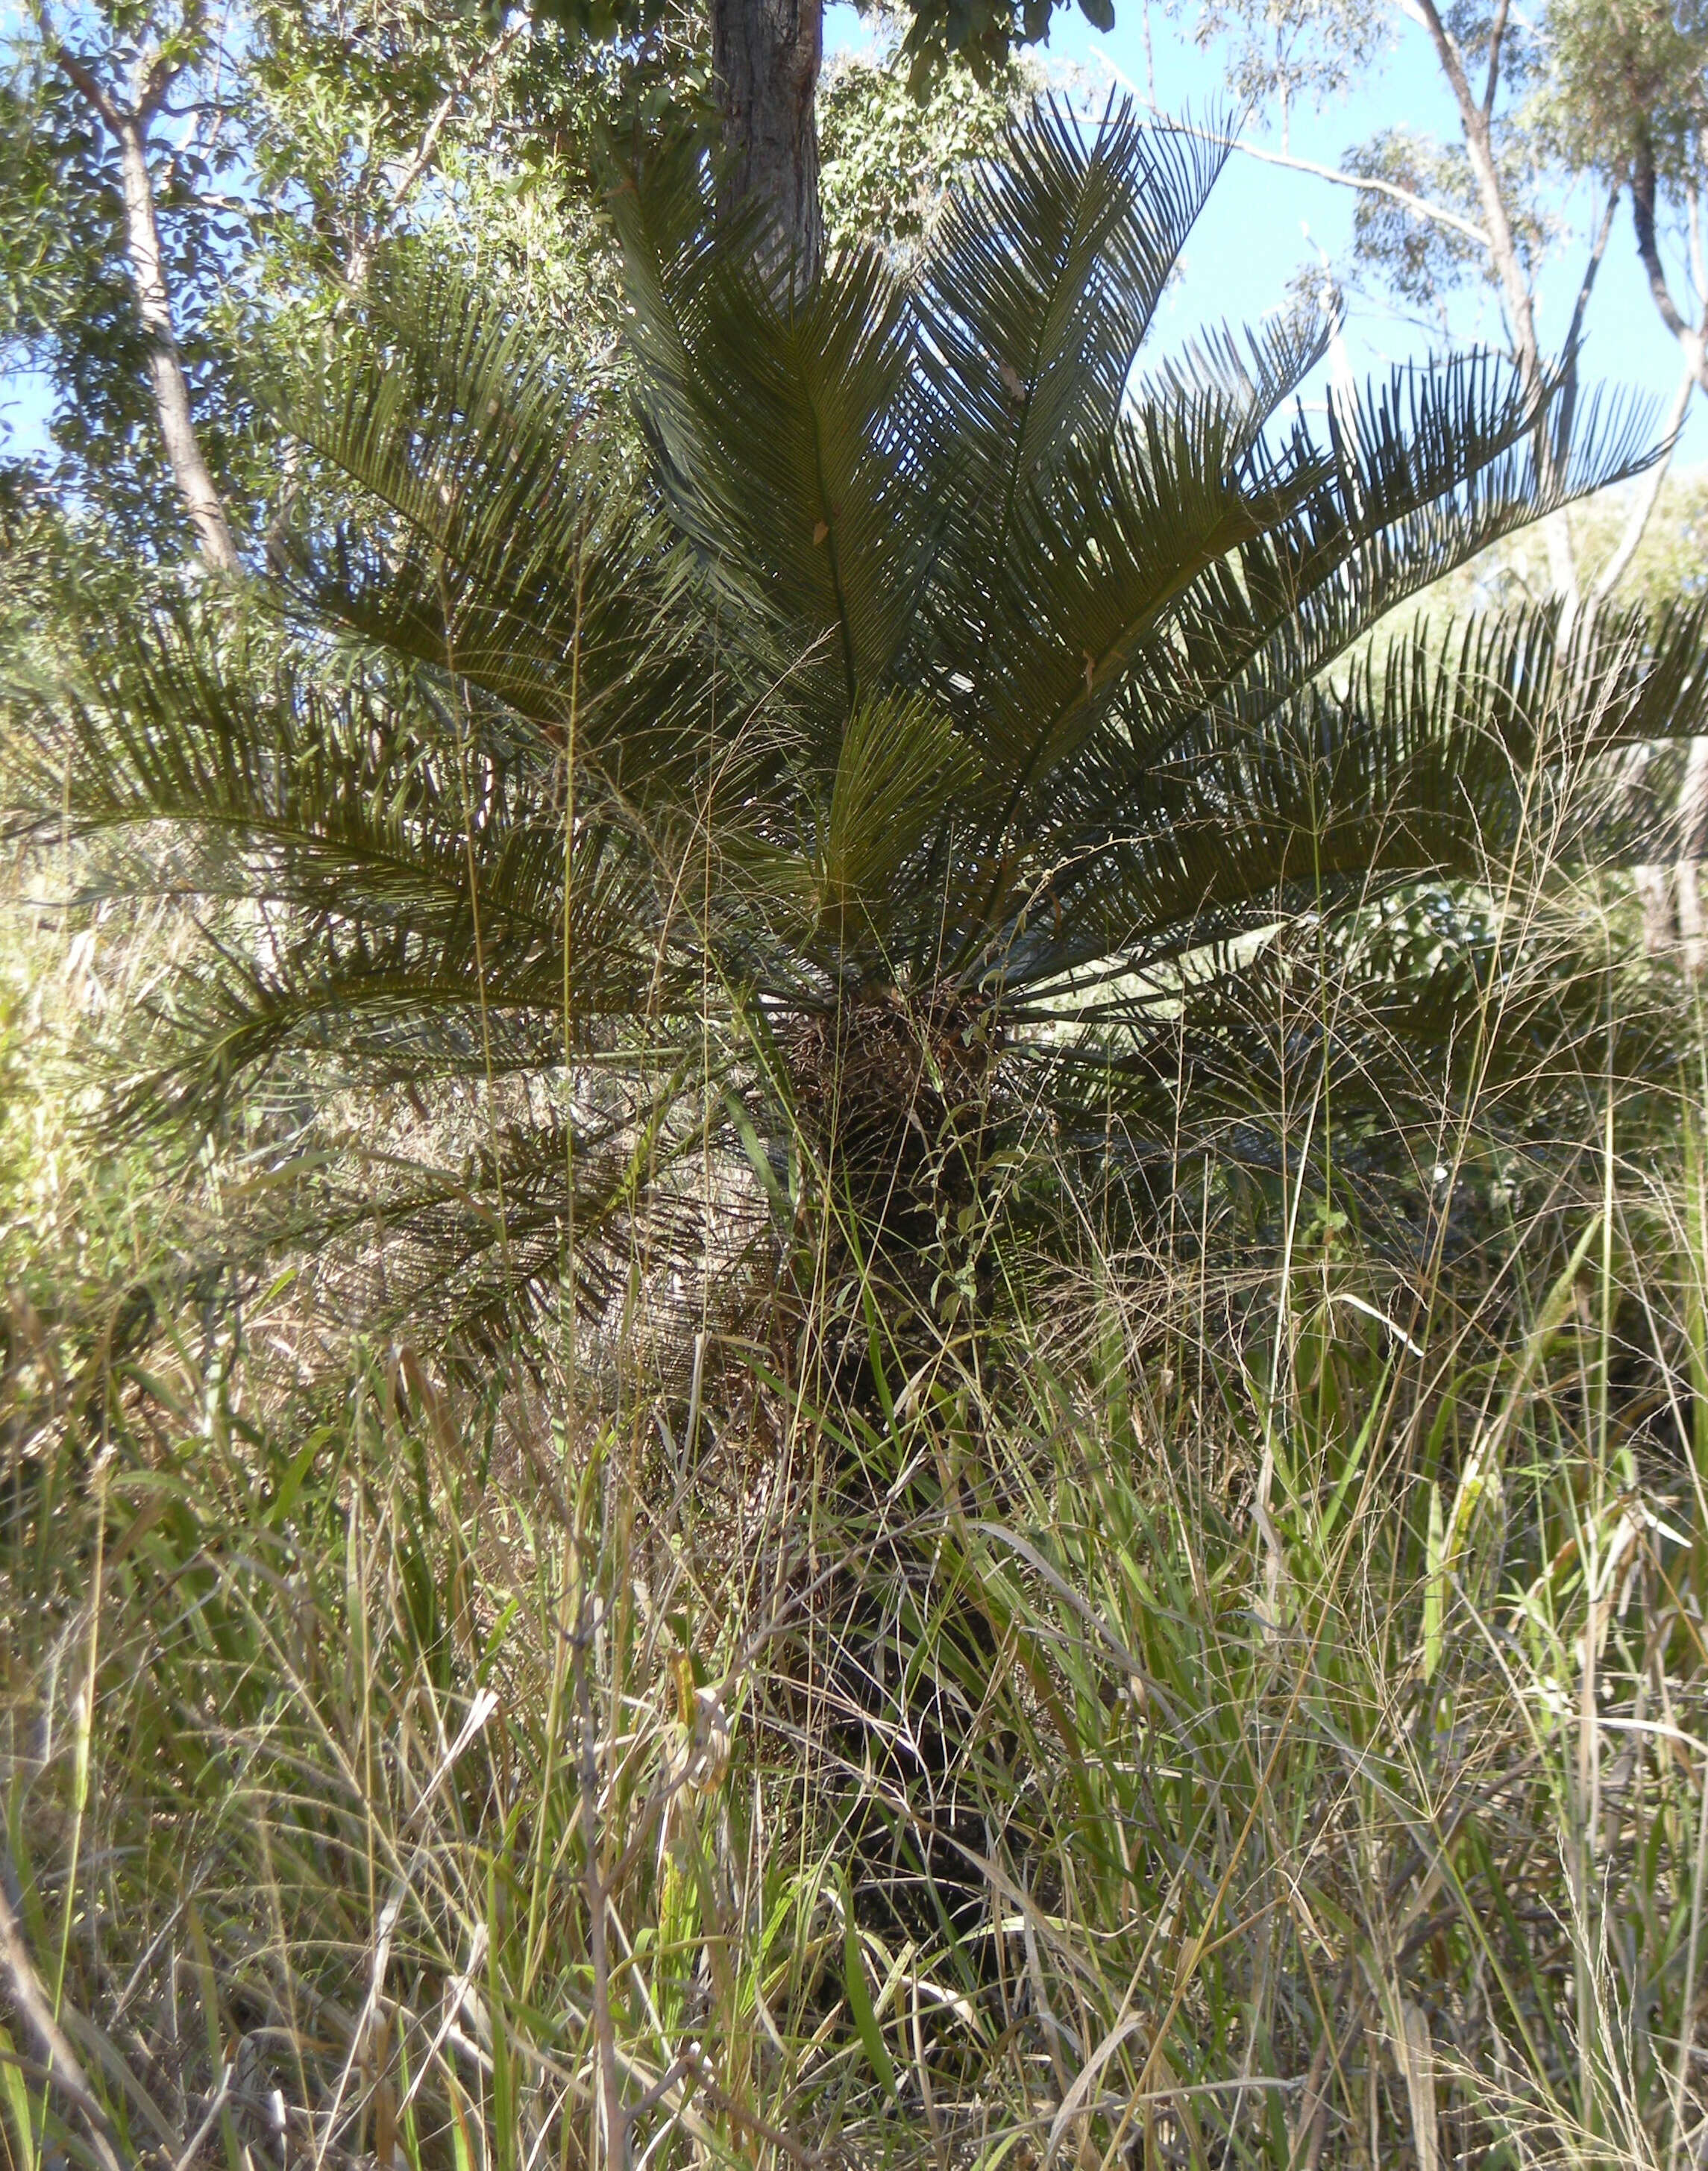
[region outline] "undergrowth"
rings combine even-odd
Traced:
[[[72,2162],[525,2170],[544,2165],[1379,2166],[1695,2166],[1704,2147],[1704,1594],[1708,1591],[1708,1182],[1695,1116],[1625,1138],[1616,1111],[1570,1176],[1501,1235],[1477,1289],[1378,1265],[1331,1198],[1290,1197],[1280,1258],[1233,1271],[1208,1245],[1118,1255],[1087,1238],[1071,1271],[1017,1257],[1009,1308],[903,1345],[874,1311],[861,1392],[821,1393],[798,1315],[608,1364],[600,1391],[538,1349],[474,1386],[442,1377],[404,1338],[307,1341],[288,1295],[182,1316],[97,1405],[40,1400],[8,1436],[3,1560],[7,2032],[0,2045],[0,2130],[14,2171]]]

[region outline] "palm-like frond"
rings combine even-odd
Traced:
[[[240,900],[281,913],[254,983],[273,986],[286,1008],[325,1007],[335,1018],[355,1018],[365,976],[416,986],[448,1005],[539,1011],[552,1018],[563,1048],[565,935],[579,962],[570,992],[571,1040],[605,1017],[628,1017],[641,992],[661,983],[649,890],[655,868],[634,837],[594,806],[577,826],[566,921],[560,759],[509,719],[459,717],[421,683],[363,673],[342,680],[278,656],[265,665],[190,615],[166,616],[122,634],[87,667],[83,689],[57,697],[38,719],[34,775],[40,803],[62,799],[62,826],[74,836],[171,824],[177,856],[158,862],[162,887]]]
[[[297,538],[292,628],[249,646],[220,619],[166,620],[99,647],[78,689],[33,702],[38,810],[81,831],[175,835],[170,881],[226,901],[222,951],[161,1000],[172,1058],[137,1098],[204,1119],[269,1069],[354,1091],[476,1080],[490,1118],[473,1176],[447,1187],[426,1164],[390,1184],[384,1217],[458,1263],[444,1278],[485,1318],[504,1281],[547,1289],[575,1182],[576,1229],[634,1247],[649,1211],[674,1212],[673,1140],[706,1138],[715,1071],[735,1094],[774,1080],[858,1197],[912,1189],[911,1230],[933,1221],[919,1186],[972,1186],[992,1141],[1038,1118],[1093,1153],[1181,1152],[1186,1091],[1201,1140],[1262,1142],[1261,1103],[1299,1059],[1359,1075],[1369,1120],[1422,1106],[1490,1005],[1475,942],[1415,953],[1389,938],[1391,900],[1432,882],[1490,886],[1551,855],[1617,842],[1636,813],[1609,779],[1608,748],[1704,728],[1703,613],[1654,627],[1604,613],[1563,639],[1546,610],[1373,643],[1385,614],[1501,535],[1641,462],[1641,418],[1617,405],[1580,410],[1569,447],[1557,411],[1486,357],[1406,373],[1332,408],[1325,432],[1283,412],[1320,346],[1303,322],[1242,346],[1221,332],[1148,379],[1134,374],[1145,330],[1218,163],[1197,141],[1116,116],[1090,135],[1044,110],[965,195],[917,283],[854,251],[800,296],[771,291],[742,231],[717,225],[698,167],[666,160],[623,179],[612,206],[630,280],[645,462],[608,430],[531,337],[457,281],[400,265],[286,400],[291,427],[341,480],[341,510]],[[598,1073],[616,1098],[603,1144],[568,1134],[569,1077]],[[1575,1029],[1539,989],[1502,1000],[1508,1047]],[[916,1160],[886,1186],[851,1181],[850,1153]],[[506,1095],[545,1086],[532,1139]],[[691,1123],[672,1113],[699,1063]]]
[[[322,625],[335,626],[487,696],[560,748],[573,729],[578,759],[596,765],[625,793],[644,796],[669,776],[697,674],[689,565],[674,528],[634,485],[631,457],[604,436],[573,386],[517,327],[472,304],[470,295],[405,263],[379,291],[359,337],[329,342],[313,366],[277,391],[292,432],[352,486],[360,516],[296,541],[300,602]]]
[[[405,1224],[434,1264],[421,1278],[466,1329],[490,1328],[533,1289],[576,1286],[585,1306],[620,1284],[647,1192],[631,1165],[638,1126],[656,1181],[679,1084],[661,1099],[655,1089],[670,1033],[697,1004],[700,976],[660,931],[657,856],[640,830],[591,798],[566,865],[562,758],[520,718],[447,713],[446,690],[379,667],[334,673],[323,657],[256,652],[214,613],[181,613],[126,630],[86,665],[80,686],[15,700],[14,773],[56,836],[122,847],[103,862],[102,886],[202,899],[208,938],[201,952],[158,980],[131,1023],[109,1113],[124,1127],[259,1125],[278,1166],[249,1218],[270,1241],[387,1235]],[[543,1152],[538,1108],[525,1148],[511,1118],[477,1128],[474,1166],[460,1178],[379,1155],[353,1202],[329,1189],[323,1156],[300,1136],[306,1112],[396,1088],[445,1115],[447,1089],[472,1088],[500,1102],[511,1081],[543,1088],[547,1109],[567,1110],[570,1067],[598,1069],[629,1044],[640,1010],[654,1027],[646,1064],[624,1063],[623,1118],[588,1125],[554,1116],[563,1150]],[[389,1275],[394,1302],[411,1287],[398,1258]],[[560,1255],[571,1219],[579,1240],[574,1268]]]
[[[1424,624],[1355,657],[1337,683],[1314,681],[1254,721],[1212,714],[1165,752],[1113,742],[1100,750],[1095,772],[1079,795],[1064,794],[1042,836],[1064,870],[1052,886],[1084,957],[1122,950],[1148,958],[1292,914],[1361,906],[1393,884],[1441,875],[1481,883],[1506,879],[1527,853],[1532,863],[1640,843],[1621,833],[1618,786],[1604,758],[1617,745],[1708,726],[1708,688],[1700,668],[1708,613],[1679,613],[1652,637],[1638,619],[1615,614],[1583,619],[1563,643],[1554,609],[1537,606],[1443,628]]]
[[[1068,451],[1095,450],[1115,427],[1143,333],[1225,155],[1196,136],[1143,129],[1123,110],[1086,142],[1074,122],[1047,108],[1012,136],[1006,158],[979,175],[946,216],[918,306],[934,412],[919,450],[933,482],[956,491],[969,557],[1001,583],[1016,514],[1026,492],[1045,489]]]

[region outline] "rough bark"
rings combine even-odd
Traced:
[[[59,58],[70,81],[113,135],[120,153],[127,260],[163,448],[205,561],[218,571],[235,571],[240,562],[220,495],[201,450],[194,424],[188,378],[176,338],[147,152],[148,122],[169,85],[172,72],[156,65],[133,105],[124,106],[107,93],[88,65],[61,47]]]
[[[1645,141],[1633,162],[1630,184],[1634,227],[1638,253],[1658,314],[1679,346],[1681,355],[1699,388],[1708,394],[1708,339],[1701,324],[1693,326],[1685,319],[1673,299],[1658,249],[1656,226],[1657,172],[1652,147]]]
[[[712,0],[713,62],[723,120],[724,162],[720,180],[722,203],[729,208],[757,198],[770,231],[780,274],[793,292],[802,292],[817,276],[823,249],[815,97],[822,55],[822,0]]]

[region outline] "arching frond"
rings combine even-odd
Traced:
[[[319,354],[278,394],[291,430],[359,494],[360,517],[296,542],[297,573],[308,614],[479,690],[560,747],[573,729],[579,755],[600,764],[625,792],[638,796],[683,775],[682,737],[698,680],[699,615],[690,592],[690,565],[675,530],[640,486],[626,448],[613,442],[555,362],[448,269],[419,270],[404,259],[376,265],[363,319],[329,332]]]
[[[1095,447],[1115,426],[1138,351],[1159,297],[1226,156],[1197,135],[1142,126],[1124,106],[1088,136],[1070,116],[1046,105],[1014,128],[1003,158],[981,171],[945,214],[918,303],[934,409],[919,456],[930,488],[953,495],[966,532],[966,555],[984,560],[999,582],[1020,493],[1045,489],[1068,447]]]

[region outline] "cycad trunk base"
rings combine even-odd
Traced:
[[[838,1530],[869,1529],[857,1558],[814,1586],[806,1605],[800,1654],[806,1673],[796,1722],[814,1721],[828,1763],[822,1793],[857,1922],[891,1944],[943,1949],[968,1991],[977,1991],[994,1952],[990,1890],[981,1868],[989,1834],[958,1805],[974,1707],[966,1691],[996,1657],[995,1641],[977,1609],[935,1590],[934,1557],[941,1507],[932,1476],[908,1475],[906,1421],[897,1427],[897,1396],[918,1400],[950,1337],[977,1326],[983,1234],[978,1190],[998,1060],[989,1009],[949,998],[915,1009],[889,989],[779,1031],[793,1120],[825,1177],[828,1195],[804,1254],[800,1304],[785,1302],[803,1391],[816,1422],[817,1477]],[[927,1672],[917,1669],[927,1622],[932,1656]]]
[[[951,989],[933,989],[919,1002],[889,987],[851,996],[833,1011],[803,1016],[779,1032],[793,1116],[826,1179],[833,1211],[854,1236],[850,1250],[879,1287],[931,1308],[934,1286],[961,1278],[976,1257],[981,1177],[991,1137],[1002,1048],[1001,1016],[992,1003]]]

